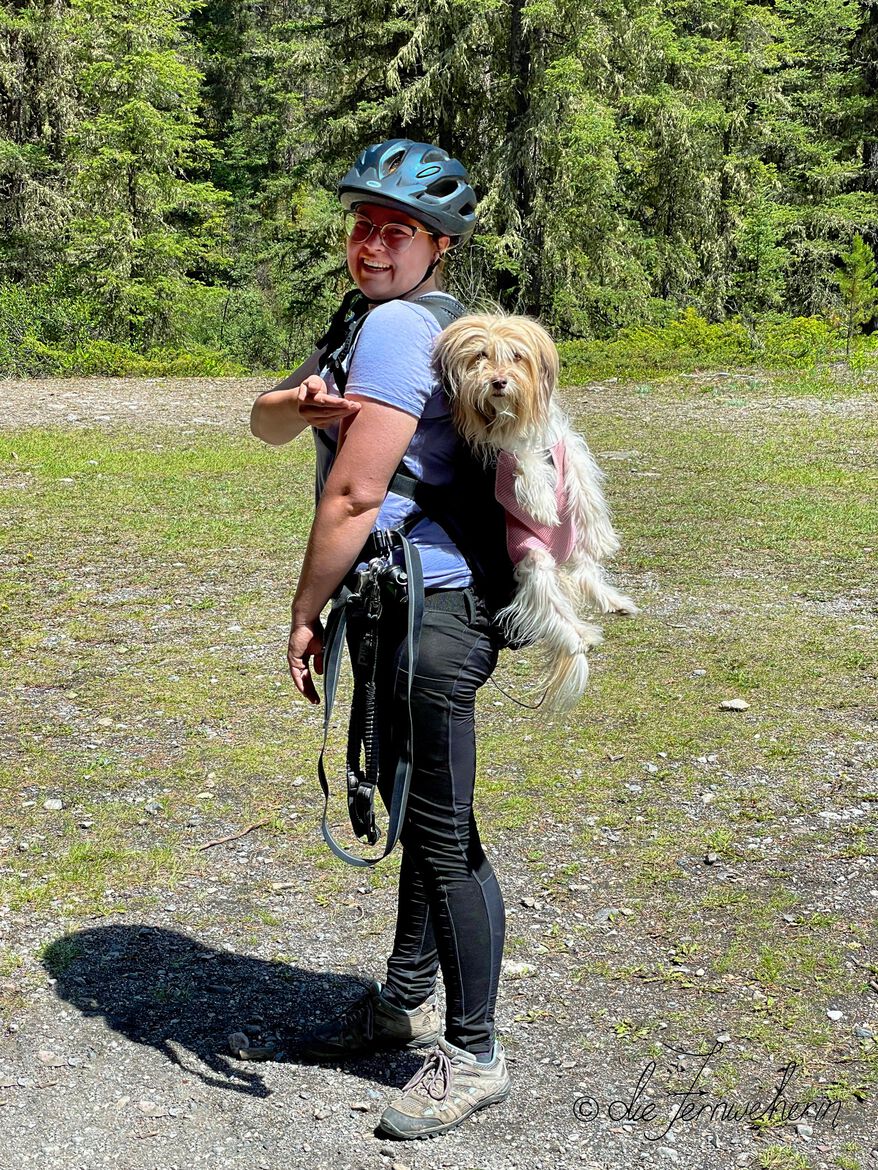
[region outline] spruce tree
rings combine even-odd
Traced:
[[[0,10],[0,280],[32,283],[45,277],[62,258],[66,226],[73,211],[67,197],[64,169],[67,136],[78,112],[69,69],[69,46],[65,36],[64,0],[8,0]]]
[[[111,327],[120,338],[144,344],[172,338],[182,327],[187,295],[197,282],[211,280],[222,232],[225,197],[200,176],[211,150],[201,131],[198,114],[200,74],[193,63],[184,26],[198,0],[139,0],[135,6],[123,0],[71,0],[70,28],[76,48],[75,75],[81,99],[81,118],[70,141],[70,185],[77,212],[71,225],[68,260],[81,285],[92,287],[103,303]]]
[[[878,306],[878,279],[874,254],[860,234],[855,233],[850,250],[840,256],[843,268],[835,274],[835,280],[842,294],[846,335],[846,360],[850,359],[851,342],[856,328],[870,319]]]

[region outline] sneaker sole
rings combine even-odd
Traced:
[[[480,1101],[460,1117],[450,1122],[443,1123],[423,1132],[415,1133],[405,1132],[382,1118],[379,1124],[379,1129],[383,1132],[400,1140],[421,1140],[440,1135],[460,1125],[480,1109],[505,1101],[509,1097],[511,1090],[511,1085]]]

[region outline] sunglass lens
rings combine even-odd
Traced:
[[[396,252],[404,250],[411,244],[414,236],[414,231],[401,225],[386,224],[382,230],[382,236],[384,243],[388,250]]]
[[[352,243],[361,243],[368,239],[373,229],[371,222],[362,218],[356,218],[348,222],[348,234]]]

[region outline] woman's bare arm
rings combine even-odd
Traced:
[[[360,411],[347,427],[318,506],[294,600],[288,659],[292,676],[298,690],[313,702],[318,701],[307,660],[313,655],[317,672],[322,673],[322,632],[318,615],[353,565],[369,534],[385,497],[388,485],[414,434],[417,424],[415,417],[395,407],[363,398],[358,401]]]
[[[308,424],[299,411],[299,387],[310,375],[316,375],[319,364],[320,350],[315,350],[295,371],[271,389],[260,394],[252,406],[250,418],[250,428],[253,435],[272,445],[279,445],[294,439]]]
[[[250,428],[253,435],[272,445],[280,445],[290,441],[309,426],[323,427],[351,416],[359,410],[359,404],[327,393],[326,385],[317,373],[321,351],[315,350],[305,362],[276,386],[258,396],[251,409]]]

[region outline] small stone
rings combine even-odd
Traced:
[[[535,970],[533,966],[525,962],[507,961],[503,965],[503,972],[508,976],[514,978],[522,978],[534,974]]]
[[[13,1078],[9,1077],[0,1077],[0,1089],[4,1089],[9,1088],[14,1086],[16,1082]]]
[[[617,914],[619,913],[619,908],[611,907],[613,908],[603,908],[594,915],[594,921],[601,923],[609,921]]]
[[[391,1170],[410,1170],[409,1165],[405,1163],[397,1161],[391,1162]]]
[[[360,1101],[349,1102],[349,1109],[365,1113],[371,1111],[371,1107],[370,1102]]]
[[[704,860],[707,865],[712,865],[719,861],[719,856],[716,852],[710,851],[705,856]]]
[[[315,1120],[323,1120],[330,1116],[331,1116],[331,1110],[324,1108],[319,1108],[314,1111],[313,1116]]]
[[[813,1126],[804,1122],[799,1122],[795,1127],[798,1136],[806,1140],[810,1141],[813,1135]]]
[[[843,1012],[839,1010],[835,1009],[829,1009],[826,1014],[828,1018],[834,1022],[840,1021],[843,1017]]]
[[[750,708],[750,704],[745,700],[740,698],[728,700],[722,701],[719,705],[722,710],[743,711]]]
[[[43,808],[48,811],[59,811],[63,809],[64,805],[62,800],[55,798],[49,798],[43,802]]]
[[[145,805],[145,811],[152,815],[155,815],[163,810],[163,806],[158,800],[150,800]]]
[[[706,669],[701,668],[697,668],[691,671],[691,677],[704,677],[707,673]]]
[[[857,1026],[854,1030],[855,1036],[860,1039],[874,1039],[874,1032],[867,1027]]]
[[[65,1062],[64,1058],[60,1057],[53,1051],[46,1049],[40,1049],[37,1055],[40,1062],[50,1067],[61,1067]]]
[[[708,805],[713,803],[715,801],[716,797],[715,793],[711,792],[706,792],[701,795],[701,800],[704,805]]]
[[[114,1103],[115,1108],[122,1109],[130,1103],[130,1095],[125,1095],[118,1098]]]
[[[247,1049],[249,1045],[249,1040],[246,1034],[240,1031],[236,1031],[228,1036],[228,1046],[232,1054],[240,1059],[242,1050]]]
[[[153,1101],[148,1099],[144,1099],[138,1102],[138,1107],[145,1116],[156,1118],[165,1116],[167,1112],[166,1108]]]
[[[731,1042],[731,1036],[728,1032],[723,1032],[715,1037],[717,1043],[724,1044]]]
[[[97,724],[102,727],[111,727],[114,721],[111,717],[102,717],[97,720]]]

